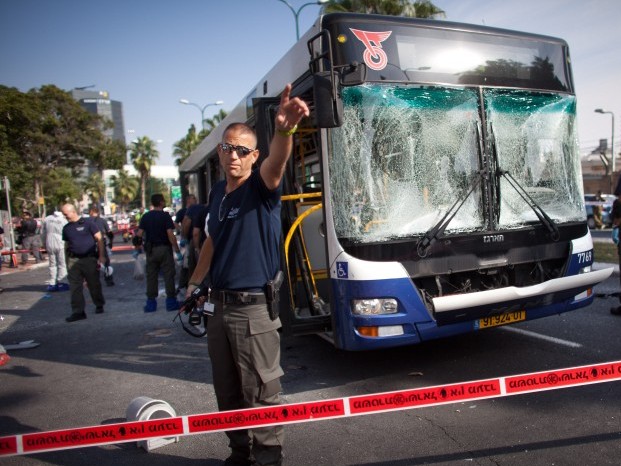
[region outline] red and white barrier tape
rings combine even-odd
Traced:
[[[299,423],[409,409],[530,393],[621,380],[621,360],[605,363],[451,384],[327,400],[280,405],[276,406],[157,419],[16,435],[0,437],[0,457],[46,452],[84,447],[146,440],[256,427]]]

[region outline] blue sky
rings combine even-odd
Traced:
[[[96,90],[108,90],[112,99],[123,102],[126,130],[159,141],[160,164],[172,164],[172,145],[185,135],[190,124],[200,125],[200,112],[197,108],[180,104],[179,99],[184,98],[200,106],[223,99],[225,111],[232,109],[290,47],[295,41],[295,21],[291,10],[278,0],[187,0],[181,1],[143,0],[0,0],[0,84],[26,91],[44,84],[53,84],[66,90],[94,84]],[[618,48],[621,41],[621,0],[434,0],[435,4],[447,12],[446,20],[479,24],[561,37],[569,43],[578,98],[578,124],[581,151],[597,147],[599,138],[610,138],[611,117],[593,112],[596,107],[615,112],[615,147],[621,146],[621,94],[618,90],[621,72]],[[308,29],[317,16],[320,7],[310,4],[299,13],[300,34]],[[307,0],[288,0],[296,11]],[[207,118],[219,110],[216,106],[206,109]]]

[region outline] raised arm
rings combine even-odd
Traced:
[[[291,153],[293,144],[292,140],[292,136],[303,117],[309,116],[310,112],[306,103],[298,97],[291,98],[291,84],[287,84],[282,94],[280,104],[275,119],[275,133],[271,142],[268,156],[263,162],[260,169],[261,177],[267,188],[274,191],[279,185],[282,178],[287,161]]]

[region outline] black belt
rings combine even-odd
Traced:
[[[211,297],[216,300],[226,304],[250,305],[255,304],[266,304],[266,298],[264,293],[258,292],[251,292],[217,289],[213,289],[211,292]]]
[[[77,259],[92,257],[97,257],[96,253],[92,253],[81,255],[75,254],[70,252],[69,255],[70,258],[79,258]]]

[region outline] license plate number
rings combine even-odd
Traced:
[[[477,328],[481,329],[504,325],[511,324],[517,322],[526,320],[526,311],[522,310],[521,311],[517,311],[505,313],[484,318],[478,320],[478,324]]]

